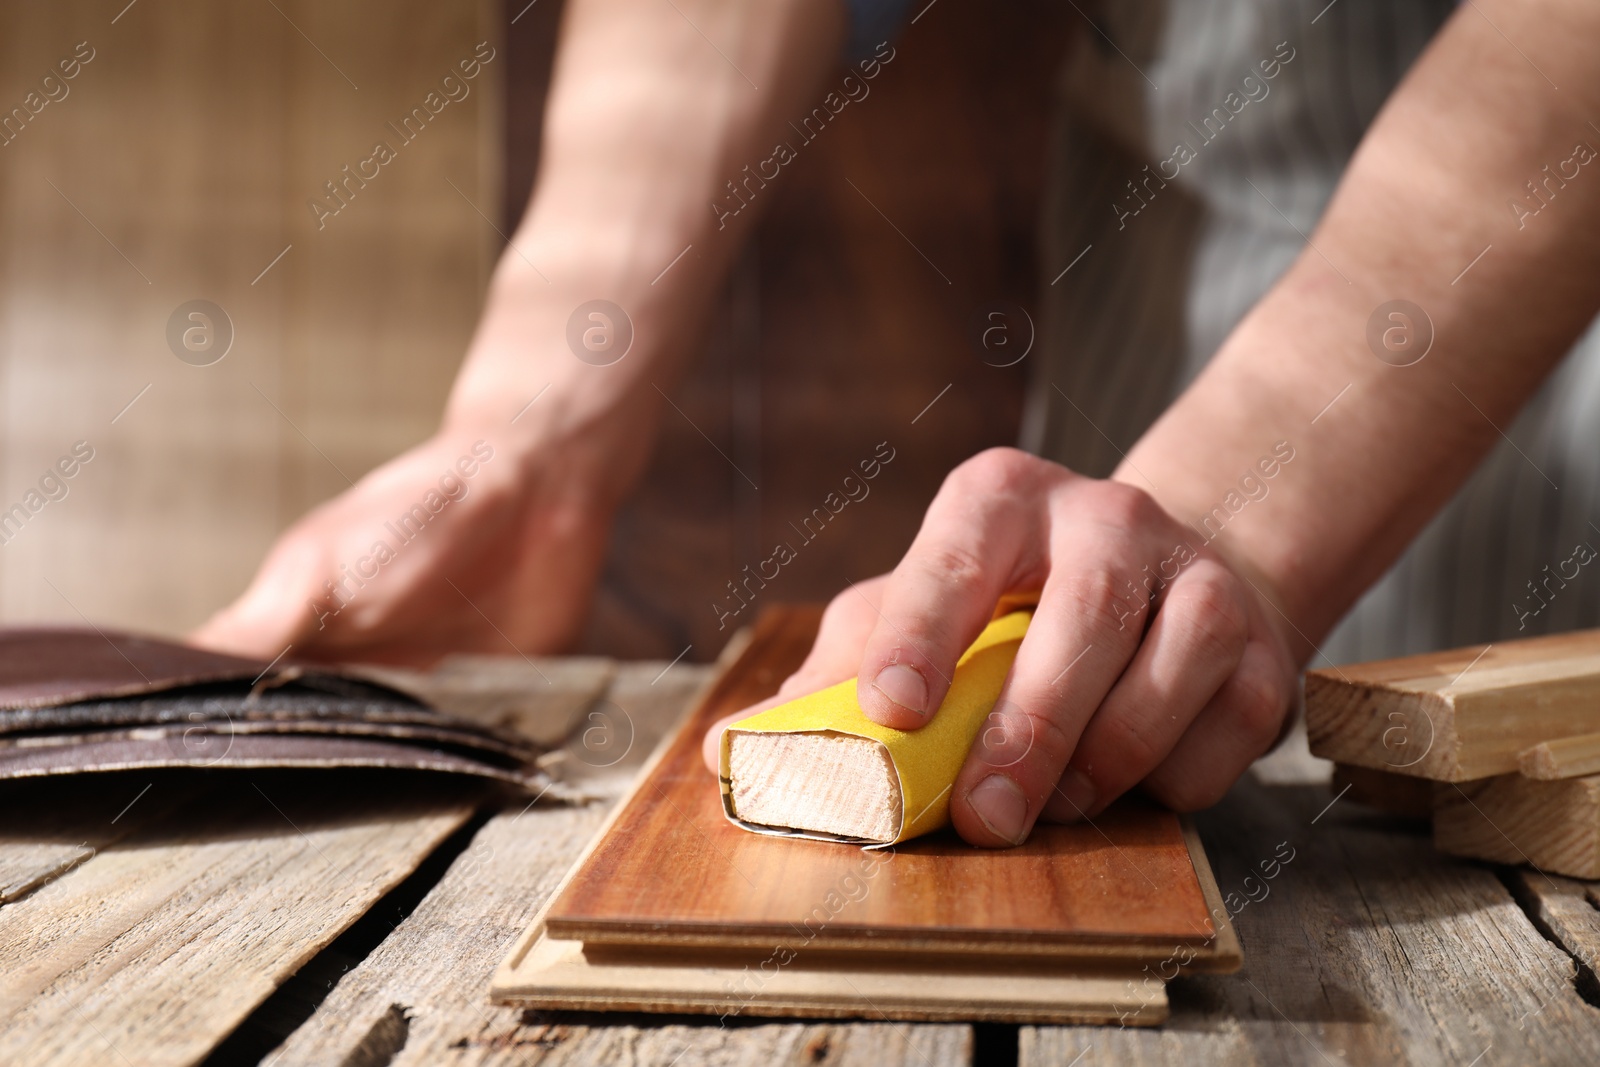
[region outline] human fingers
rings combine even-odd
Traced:
[[[858,700],[865,714],[880,725],[912,730],[925,724],[948,690],[957,660],[987,623],[1000,596],[1041,572],[1042,552],[1038,551],[1039,499],[1054,483],[1075,477],[1064,469],[1014,449],[991,449],[967,461],[950,473],[928,510],[915,541],[888,580],[877,617],[858,662]]]
[[[219,611],[186,637],[187,642],[199,647],[237,655],[272,658],[289,646],[299,642],[314,629],[314,619],[305,606],[319,591],[317,583],[327,570],[324,546],[302,526],[290,531],[274,546],[243,595]]]
[[[1294,694],[1294,671],[1286,652],[1275,647],[1270,637],[1260,632],[1251,639],[1237,668],[1204,708],[1170,753],[1144,780],[1144,789],[1158,800],[1177,811],[1197,811],[1216,803],[1255,760],[1268,751],[1281,735],[1285,718]]]
[[[1055,493],[1046,505],[1050,518],[1050,572],[1031,623],[996,702],[953,786],[951,821],[965,840],[984,847],[1008,847],[1024,840],[1052,794],[1084,728],[1135,656],[1154,605],[1139,582],[1145,567],[1158,561],[1162,515],[1155,503],[1136,489],[1111,483],[1082,480]]]
[[[1126,670],[1087,723],[1045,807],[1045,819],[1071,821],[1095,815],[1153,771],[1170,754],[1200,713],[1239,667],[1249,634],[1249,608],[1243,584],[1216,558],[1200,557],[1181,570],[1167,587],[1142,642]]]
[[[888,576],[880,576],[853,585],[835,597],[825,609],[814,644],[802,665],[784,681],[772,697],[716,721],[705,734],[702,743],[702,756],[706,766],[714,772],[719,769],[721,733],[733,722],[754,715],[792,699],[828,687],[851,676],[861,648],[877,617],[878,605]]]

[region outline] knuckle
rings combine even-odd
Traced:
[[[1256,673],[1240,673],[1231,680],[1224,710],[1236,732],[1247,747],[1252,757],[1265,752],[1277,739],[1287,706],[1287,695],[1267,677]]]
[[[952,542],[930,547],[910,560],[917,573],[930,579],[956,597],[978,592],[987,584],[985,578],[987,568],[980,556],[967,547]]]
[[[1178,602],[1170,606],[1177,608],[1184,627],[1189,629],[1194,650],[1203,656],[1236,658],[1242,653],[1249,635],[1249,618],[1246,609],[1231,582],[1220,577],[1193,582],[1191,587],[1182,591],[1174,590],[1173,597]]]
[[[1115,576],[1108,568],[1099,567],[1069,575],[1059,580],[1061,592],[1093,630],[1120,630],[1126,627],[1128,617],[1138,612],[1141,606],[1137,601],[1130,601],[1128,582]]]
[[[1101,521],[1118,527],[1137,528],[1148,526],[1165,518],[1165,514],[1150,495],[1136,487],[1119,482],[1107,480],[1095,483],[1090,500]]]
[[[946,486],[961,491],[1003,495],[1030,487],[1035,483],[1046,461],[1015,448],[995,446],[973,456],[955,468],[947,479]]]
[[[1071,756],[1075,745],[1075,739],[1068,736],[1052,715],[1018,710],[1019,728],[1026,731],[1029,742],[1019,762],[1028,767],[1038,769],[1040,781],[1055,782]]]
[[[1158,764],[1171,745],[1155,731],[1132,715],[1121,715],[1110,718],[1097,727],[1093,741],[1093,752],[1084,757],[1104,767],[1115,768],[1118,774],[1135,781]]]
[[[858,616],[871,611],[871,603],[861,589],[859,583],[847,587],[831,599],[824,610],[821,627],[825,632],[829,628],[847,624]]]

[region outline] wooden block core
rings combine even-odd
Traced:
[[[729,775],[733,811],[740,820],[778,829],[826,833],[874,843],[889,843],[899,835],[903,812],[900,781],[885,746],[874,740],[830,732],[798,733],[747,733],[729,732]]]

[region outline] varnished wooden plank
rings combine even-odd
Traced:
[[[1553,739],[1594,732],[1597,721],[1596,703],[1600,698],[1600,629],[1512,641],[1308,672],[1305,681],[1306,718],[1312,753],[1338,762],[1443,781],[1462,781],[1518,771],[1518,755],[1530,746]]]
[[[1161,1030],[1102,1028],[1026,1028],[1020,1040],[1021,1064],[1031,1067],[1079,1062],[1211,1067],[1225,1065],[1408,1063],[1417,1067],[1491,1062],[1542,1065],[1588,1063],[1600,1038],[1600,1016],[1572,987],[1572,959],[1542,936],[1491,870],[1436,853],[1424,834],[1341,801],[1328,808],[1332,795],[1324,786],[1264,785],[1247,776],[1218,807],[1198,820],[1246,951],[1244,968],[1237,976],[1189,976],[1170,984],[1171,1017]],[[1296,850],[1267,877],[1281,842]]]
[[[0,1019],[0,1062],[39,1064],[99,1062],[189,1063],[202,1057],[283,980],[371,906],[473,812],[481,787],[430,776],[262,774],[221,777],[203,800],[179,808],[87,859],[70,872],[0,910]]]
[[[1434,799],[1434,844],[1444,852],[1509,864],[1530,864],[1541,870],[1581,878],[1600,878],[1600,776],[1541,781],[1513,774],[1473,782],[1436,784]]]
[[[727,822],[714,779],[700,761],[700,735],[712,721],[770,694],[810,647],[817,614],[774,609],[764,616],[749,647],[623,807],[614,824],[559,895],[545,919],[552,936],[591,944],[663,944],[760,949],[804,931],[809,950],[916,951],[963,954],[977,951],[1079,958],[1134,954],[1159,959],[1170,945],[1209,946],[1215,932],[1177,817],[1131,798],[1100,818],[1095,826],[1041,826],[1024,847],[978,851],[943,833],[881,851],[753,834]]]

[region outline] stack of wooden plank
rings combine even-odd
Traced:
[[[1305,690],[1307,727],[1313,754],[1336,761],[1335,787],[1353,798],[1401,815],[1432,818],[1435,845],[1444,852],[1587,878],[1600,878],[1600,629],[1307,672]]]

